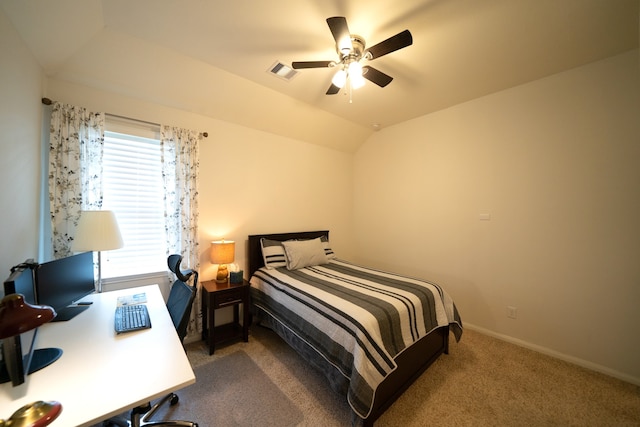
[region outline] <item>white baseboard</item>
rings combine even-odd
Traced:
[[[640,386],[640,378],[634,377],[601,365],[572,356],[564,354],[548,348],[540,346],[515,338],[467,323],[463,327],[513,344],[577,365],[590,370],[595,371],[632,384]]]

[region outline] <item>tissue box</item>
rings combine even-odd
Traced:
[[[230,272],[229,275],[229,282],[232,284],[239,284],[243,282],[243,272],[244,271],[240,270],[236,272]]]

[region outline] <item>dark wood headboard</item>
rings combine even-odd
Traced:
[[[261,250],[260,239],[265,238],[278,241],[284,241],[294,239],[312,239],[323,236],[329,237],[329,231],[312,231],[308,232],[297,232],[272,234],[250,235],[248,237],[249,274],[249,280],[255,271],[264,266],[264,261]]]

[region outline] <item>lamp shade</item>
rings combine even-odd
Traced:
[[[76,252],[85,251],[104,251],[118,249],[124,246],[123,240],[118,225],[114,212],[107,210],[97,210],[93,211],[82,211],[79,222],[76,229],[76,234],[72,246],[72,251]]]
[[[56,315],[54,309],[48,306],[36,305],[32,305],[25,302],[22,294],[9,294],[0,301],[0,339],[4,339],[10,337],[15,336],[36,328],[43,324],[52,320]]]
[[[343,69],[341,69],[337,71],[332,80],[332,84],[338,87],[338,88],[342,88],[345,84],[347,79],[347,72]]]
[[[349,69],[348,73],[351,83],[352,87],[355,89],[362,87],[365,83],[363,75],[363,70],[362,65],[357,61],[353,61],[355,62],[350,63],[348,69]]]
[[[211,241],[211,262],[214,264],[229,264],[234,261],[235,251],[235,241],[222,240],[218,241]]]

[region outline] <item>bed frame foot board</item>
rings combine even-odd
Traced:
[[[411,386],[437,358],[448,350],[449,327],[445,326],[435,330],[414,344],[406,351],[398,356],[396,360],[398,368],[388,376],[378,388],[374,404],[374,408],[370,416],[363,420],[363,426],[367,426],[371,427],[376,420],[400,397],[405,390]]]
[[[444,345],[444,354],[449,354],[449,334],[450,326],[447,326],[446,329],[446,335]]]

